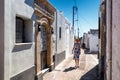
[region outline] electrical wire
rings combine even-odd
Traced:
[[[82,19],[88,24],[92,27],[94,26],[90,23],[89,23],[87,19],[85,19],[82,15],[81,18]]]

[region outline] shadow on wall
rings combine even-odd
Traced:
[[[33,8],[34,11],[34,1],[35,0],[25,0],[24,3]],[[33,11],[32,17],[31,15],[31,19],[35,21],[36,19],[36,17]],[[34,24],[34,26],[35,26],[35,25]]]
[[[84,53],[87,54],[98,54],[98,51],[92,51],[91,53],[89,49],[84,49]]]
[[[35,67],[31,67],[31,68],[24,71],[23,72],[16,75],[10,78],[12,79],[9,80],[34,80],[35,72]]]
[[[97,65],[93,68],[80,78],[80,80],[98,80],[98,65]]]
[[[29,49],[31,48],[32,44],[28,44],[24,45],[15,45],[12,51],[12,52],[16,52]]]

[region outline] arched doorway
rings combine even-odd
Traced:
[[[36,27],[36,72],[38,73],[44,69],[49,68],[51,64],[51,40],[50,27],[51,29],[49,22],[50,21],[46,18],[42,18],[36,22],[37,26]]]
[[[42,70],[46,68],[47,68],[47,34],[46,29],[44,25],[39,26],[41,27],[40,30],[41,28],[40,32],[41,32],[40,37],[40,41],[41,47],[40,45],[41,51],[41,68]]]

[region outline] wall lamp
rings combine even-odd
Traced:
[[[38,24],[38,31],[41,31],[41,26],[42,25]]]
[[[51,26],[50,30],[50,33],[48,34],[53,34],[54,32],[53,28]],[[41,31],[41,26],[42,25],[38,24],[38,31]]]
[[[51,28],[51,34],[55,33],[54,32],[53,28]]]

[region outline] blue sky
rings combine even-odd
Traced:
[[[97,29],[98,27],[98,15],[100,0],[76,0],[76,3],[78,7],[78,25],[76,20],[75,24],[75,28],[76,30],[78,26],[80,29],[80,35],[81,37],[84,32],[88,32],[90,29]],[[75,5],[74,0],[49,0],[52,5],[57,9],[58,9],[58,10],[63,12],[65,17],[67,17],[71,23],[72,25],[72,6]],[[77,30],[76,31],[77,33]]]

